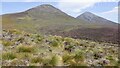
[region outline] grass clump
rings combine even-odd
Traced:
[[[10,62],[10,66],[27,66],[28,65],[26,61],[25,63],[25,60],[20,60],[16,58],[17,59],[14,59]]]
[[[14,30],[10,30],[9,33],[20,34],[22,33],[18,30],[16,29],[12,29]]]
[[[5,60],[11,60],[16,58],[16,54],[12,52],[6,52],[2,54],[2,59]]]
[[[31,63],[42,63],[43,59],[40,57],[32,57],[31,59]]]
[[[66,46],[65,49],[66,50],[69,52],[73,52],[71,51],[75,48],[74,47],[73,45],[68,45],[70,46]]]
[[[12,46],[13,44],[13,42],[9,41],[2,41],[3,46]]]
[[[53,40],[50,45],[54,47],[58,47],[59,46],[59,42],[55,40]]]
[[[34,42],[39,43],[44,39],[44,36],[43,36],[39,34],[36,34],[32,37],[34,38]]]
[[[62,59],[63,57],[63,62],[66,63],[68,63],[70,59],[71,61],[74,57],[75,56],[68,54],[67,54],[63,55]]]
[[[67,37],[63,39],[65,40],[64,41],[68,42],[70,44],[75,41],[74,40],[74,39]]]
[[[85,56],[83,51],[77,51],[74,57],[76,61],[76,62],[83,61],[85,60]]]
[[[23,52],[32,53],[36,51],[36,47],[31,45],[30,46],[24,45],[21,45],[17,46],[17,52]]]
[[[17,53],[17,58],[22,59],[29,59],[31,56],[31,54],[29,53],[24,52],[26,53]]]
[[[43,61],[42,64],[43,62],[43,66],[50,66],[51,58],[46,58],[44,57],[42,61]]]
[[[56,55],[54,56],[53,56],[51,61],[50,62],[51,65],[54,66],[62,66],[63,61],[61,56]]]

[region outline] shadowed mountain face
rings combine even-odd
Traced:
[[[117,29],[118,24],[115,23],[105,19],[97,16],[93,14],[88,12],[84,13],[78,17],[76,18],[70,16],[58,9],[53,6],[46,4],[44,4],[30,9],[23,12],[18,13],[8,14],[2,15],[2,23],[3,29],[17,29],[32,33],[39,33],[49,35],[49,34],[56,35],[67,36],[75,38],[88,39],[97,41],[114,42],[116,43],[119,40],[116,38],[118,27]],[[108,31],[109,30],[111,31]]]

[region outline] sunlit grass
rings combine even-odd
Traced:
[[[50,62],[51,65],[54,66],[62,66],[63,64],[63,60],[61,56],[56,55],[54,56],[53,56]]]
[[[5,60],[11,60],[16,58],[16,54],[12,52],[3,52],[2,55],[2,59]]]
[[[118,52],[117,49],[119,48],[113,45],[117,45],[116,44],[102,43],[89,41],[87,40],[75,39],[67,37],[55,36],[49,35],[51,36],[43,36],[39,34],[32,34],[24,32],[20,32],[17,30],[10,31],[7,31],[2,34],[7,33],[8,33],[7,37],[8,36],[12,34],[14,36],[11,36],[12,40],[12,41],[7,39],[6,37],[3,37],[3,43],[2,43],[4,47],[3,46],[3,51],[2,56],[4,65],[17,65],[34,66],[89,66],[91,65],[96,66],[94,65],[103,66],[112,66],[119,65],[118,56]],[[109,44],[109,46],[105,46],[108,45]],[[17,43],[19,44],[14,44]],[[7,40],[9,41],[6,41]]]
[[[30,62],[33,63],[42,63],[43,61],[44,60],[40,57],[31,57]]]
[[[20,53],[21,52],[33,53],[36,52],[36,47],[31,45],[21,45],[17,46],[17,47],[16,51]]]
[[[2,42],[3,46],[12,46],[14,43],[11,41],[7,41],[3,40]]]

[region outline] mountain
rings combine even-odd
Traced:
[[[73,17],[70,16],[58,9],[51,5],[45,4],[43,5],[41,5],[27,10],[23,12],[18,13],[8,14],[2,15],[3,28],[17,28],[22,30],[26,30],[28,32],[41,32],[45,34],[45,33],[48,34],[46,33],[53,31],[51,30],[63,31],[65,28],[66,30],[73,27],[77,28],[76,27],[79,25],[84,24],[84,21],[80,20],[82,21],[77,20]]]
[[[116,24],[116,23],[109,20],[103,18],[94,14],[90,12],[84,12],[84,13],[78,16],[77,19],[80,19],[85,21],[89,23],[93,23],[102,24],[112,24],[110,25]]]
[[[70,16],[68,16],[67,14],[58,9],[51,5],[48,4],[40,5],[40,6],[35,7],[26,11],[27,13],[30,14],[30,16],[35,17],[35,18],[43,18],[44,17],[44,18],[52,18],[52,17],[57,17],[58,16],[62,17],[62,16],[67,16],[67,17],[70,17]],[[51,16],[51,17],[48,17],[48,15]],[[46,17],[47,16],[47,17]]]
[[[47,4],[44,4],[36,7],[34,7],[23,12],[8,14],[6,14],[2,15],[2,28],[5,29],[16,29],[24,31],[29,33],[33,33],[49,35],[59,35],[65,37],[70,37],[82,39],[94,40],[95,41],[110,42],[114,43],[118,42],[117,36],[118,32],[118,27],[117,29],[118,24],[115,24],[115,23],[105,19],[97,16],[93,14],[88,12],[83,14],[76,18],[70,16],[62,11],[51,5]],[[95,23],[89,23],[93,21]],[[101,22],[102,20],[102,24]]]

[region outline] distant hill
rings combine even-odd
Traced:
[[[32,33],[37,33],[49,35],[49,34],[56,35],[66,36],[76,38],[86,39],[100,41],[110,42],[114,43],[118,42],[118,39],[116,38],[118,33],[117,31],[118,29],[118,24],[117,24],[113,22],[97,16],[93,14],[88,12],[84,13],[78,17],[76,18],[72,17],[60,10],[53,6],[48,4],[43,4],[45,5],[39,5],[41,6],[34,7],[23,12],[8,14],[6,14],[2,15],[2,25],[3,29],[17,29]],[[102,38],[100,40],[98,37],[98,36]],[[111,30],[110,31],[109,33],[107,30]],[[111,32],[111,31],[115,31],[113,32],[115,33]],[[92,35],[90,34],[93,33]],[[92,22],[94,23],[91,23]],[[103,35],[104,34],[106,35]]]
[[[85,21],[89,23],[93,23],[104,24],[116,24],[116,23],[109,20],[103,18],[94,14],[90,12],[84,12],[84,13],[78,16],[77,19],[80,19]]]

